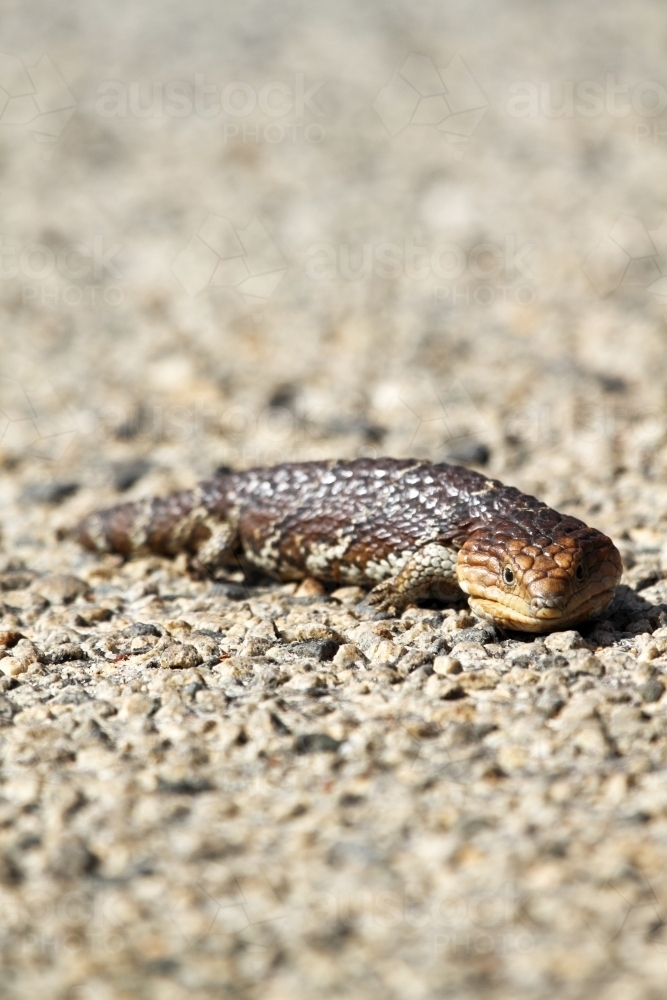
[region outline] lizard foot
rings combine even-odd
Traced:
[[[405,603],[400,592],[397,592],[394,580],[388,579],[375,586],[367,595],[365,602],[376,611],[381,612],[388,612],[399,613],[402,609]]]

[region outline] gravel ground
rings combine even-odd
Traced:
[[[657,3],[366,3],[208,3],[5,0],[0,81],[2,367],[0,371],[0,904],[1,994],[17,1000],[178,1000],[182,998],[439,998],[659,1000],[667,974],[667,294],[667,87],[663,6]],[[181,561],[97,559],[67,540],[67,528],[95,507],[190,485],[215,470],[290,459],[383,454],[457,460],[495,475],[610,533],[622,551],[626,575],[604,620],[548,637],[503,636],[472,618],[465,604],[409,607],[400,618],[371,619],[359,606],[362,591],[256,581],[194,582]]]

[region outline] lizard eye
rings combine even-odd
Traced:
[[[576,579],[580,581],[584,580],[585,573],[583,565],[579,564],[575,572]]]
[[[515,578],[514,574],[512,570],[509,566],[506,566],[503,571],[503,580],[507,585],[511,585],[515,582]]]

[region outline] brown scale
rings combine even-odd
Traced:
[[[226,474],[166,498],[121,505],[89,516],[79,527],[76,535],[84,546],[99,551],[115,551],[127,556],[148,551],[168,555],[187,550],[196,564],[213,575],[241,559],[279,579],[298,579],[308,575],[329,582],[356,582],[373,587],[368,599],[382,609],[397,609],[434,591],[457,585],[467,593],[474,612],[499,624],[534,631],[568,626],[603,610],[610,601],[621,571],[620,556],[610,540],[578,519],[558,513],[536,499],[478,473],[452,465],[388,459],[326,462],[293,463]]]

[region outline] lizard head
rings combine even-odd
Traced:
[[[575,519],[545,508],[517,521],[503,519],[481,526],[469,535],[458,553],[457,572],[459,586],[469,597],[469,605],[477,615],[504,628],[536,633],[567,628],[601,613],[611,602],[622,571],[620,554],[609,537]]]

